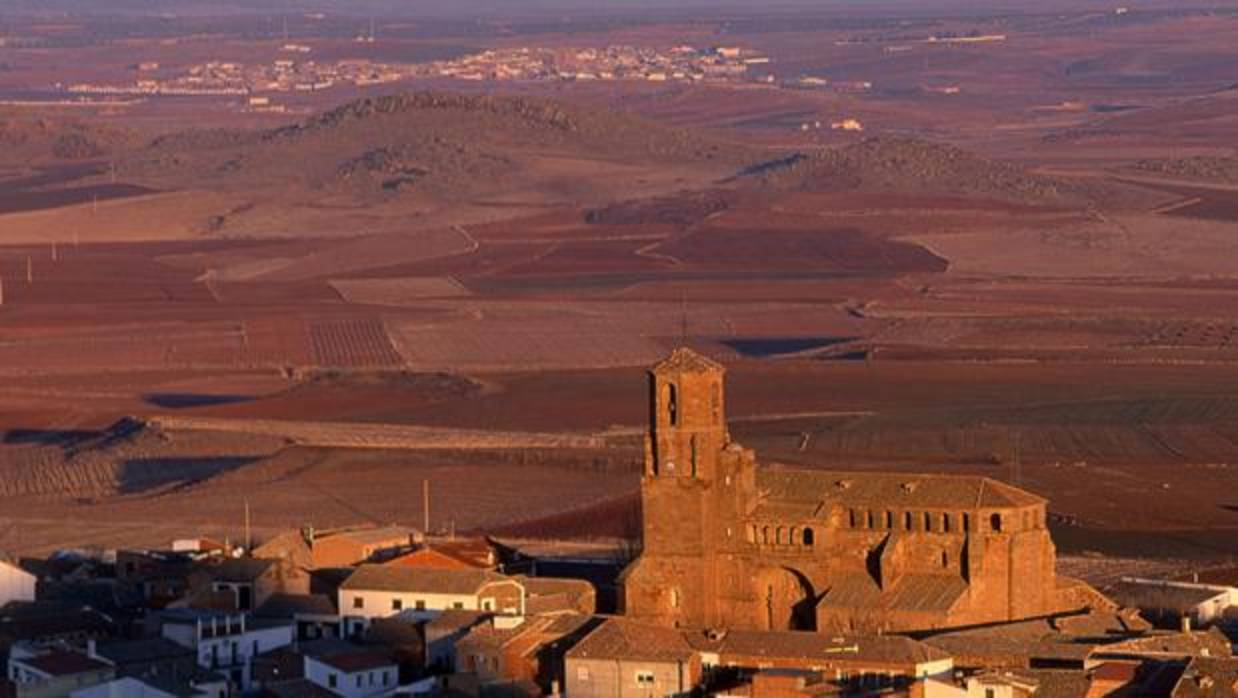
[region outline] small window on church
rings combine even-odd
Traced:
[[[905,530],[912,530],[913,524],[913,516],[911,512],[905,512],[904,515],[904,526],[903,526]]]
[[[866,512],[866,525],[869,530],[874,528],[874,513],[870,510]]]
[[[947,533],[951,532],[952,526],[951,515],[948,513],[944,513],[942,519],[943,531]]]
[[[670,425],[674,426],[678,424],[677,393],[675,385],[671,384],[667,384],[666,397],[667,412]]]
[[[855,529],[857,524],[857,518],[855,510],[849,510],[849,527]]]
[[[892,511],[887,510],[885,513],[885,529],[894,529],[894,516]]]
[[[992,532],[1002,532],[1002,519],[1000,514],[995,513],[990,516],[990,524]]]
[[[924,530],[930,532],[933,530],[932,521],[932,514],[926,511],[923,515]]]
[[[970,519],[970,515],[967,513],[962,513],[962,528],[964,532],[970,531],[971,526]]]
[[[949,557],[948,552],[943,551],[941,554],[941,565],[944,569],[949,567]]]
[[[812,528],[805,528],[802,533],[802,541],[804,546],[810,547],[814,545],[814,532]]]

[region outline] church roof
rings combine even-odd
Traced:
[[[702,372],[722,372],[726,369],[719,363],[687,347],[680,347],[673,350],[669,357],[654,365],[652,371],[656,373],[671,372],[685,373]]]
[[[858,572],[838,576],[820,601],[820,606],[850,609],[861,608],[924,612],[945,612],[950,610],[967,591],[967,583],[956,575],[903,574],[887,589],[881,590],[868,574]]]
[[[861,506],[901,508],[911,506],[941,509],[970,509],[1015,507],[1042,504],[1047,500],[1016,487],[982,476],[811,470],[764,467],[758,470],[758,488],[767,492],[770,501],[832,503],[848,506]]]

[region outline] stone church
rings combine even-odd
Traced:
[[[650,422],[642,483],[643,553],[622,573],[624,612],[631,617],[675,626],[868,632],[921,630],[1008,621],[1091,607],[1109,606],[1109,602],[1085,584],[1055,575],[1055,548],[1046,527],[1046,500],[988,477],[766,468],[757,465],[754,453],[729,438],[724,409],[724,367],[683,347],[650,370]]]

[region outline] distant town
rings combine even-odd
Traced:
[[[450,60],[421,63],[386,63],[360,59],[320,62],[305,58],[313,52],[311,46],[289,43],[282,46],[284,56],[268,64],[252,65],[222,60],[193,65],[185,69],[168,69],[156,62],[142,62],[132,66],[136,76],[132,84],[71,83],[64,88],[70,93],[89,95],[234,95],[238,96],[285,92],[312,92],[340,86],[370,86],[418,78],[446,78],[470,81],[606,81],[619,80],[705,82],[773,81],[772,76],[752,70],[770,64],[770,58],[739,47],[696,48],[685,45],[663,50],[629,46],[610,46],[603,48],[519,48],[490,50]],[[261,101],[252,106],[271,106]]]

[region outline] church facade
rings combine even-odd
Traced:
[[[1084,584],[1055,575],[1055,549],[1046,526],[1046,500],[988,477],[762,468],[753,452],[730,440],[725,419],[724,367],[690,350],[680,348],[650,371],[650,418],[641,491],[643,514],[643,551],[622,575],[624,611],[630,617],[673,626],[871,632],[901,632],[1009,621],[1104,605],[1108,602]]]

